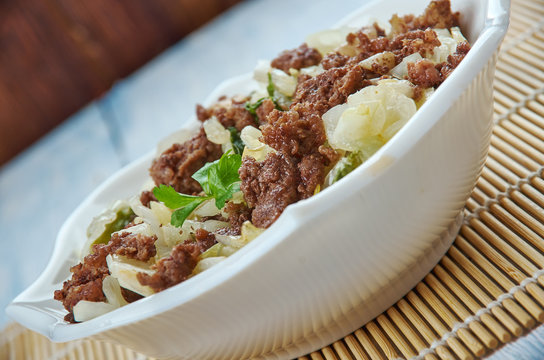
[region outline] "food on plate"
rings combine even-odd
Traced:
[[[223,97],[209,107],[197,106],[196,115],[201,124],[196,132],[188,135],[186,130],[175,134],[160,145],[161,151],[151,164],[149,171],[151,180],[139,195],[119,201],[92,221],[79,263],[71,268],[72,276],[54,296],[69,312],[65,319],[71,322],[85,321],[144,297],[169,288],[219,263],[251,241],[272,225],[289,205],[312,196],[339,181],[374,154],[398,132],[460,63],[471,47],[459,29],[459,14],[451,12],[449,0],[437,0],[431,2],[421,16],[393,16],[388,24],[374,24],[357,29],[343,28],[328,30],[309,36],[306,42],[297,48],[283,52],[270,62],[260,61],[254,71],[257,86],[253,92],[229,98]]]

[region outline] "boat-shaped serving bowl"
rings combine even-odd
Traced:
[[[352,332],[385,310],[405,294],[432,269],[451,244],[462,222],[462,210],[485,160],[492,128],[492,83],[498,48],[508,26],[509,1],[505,0],[452,0],[453,9],[462,13],[462,28],[473,46],[461,64],[395,137],[364,164],[336,184],[313,197],[290,206],[267,231],[236,253],[214,267],[176,286],[84,323],[68,324],[63,321],[64,311],[60,303],[52,299],[53,293],[69,275],[69,267],[78,262],[79,249],[85,241],[85,231],[91,219],[115,200],[137,194],[146,178],[153,153],[122,169],[94,192],[74,212],[60,230],[52,258],[43,274],[8,306],[7,312],[13,319],[55,341],[65,341],[87,337],[122,344],[144,354],[156,357],[194,359],[292,358],[317,349]],[[364,25],[370,17],[387,21],[392,14],[422,13],[429,0],[406,1],[386,0],[371,3],[341,21],[338,25]],[[224,82],[209,98],[209,103],[219,96],[245,93],[254,85],[249,75]]]

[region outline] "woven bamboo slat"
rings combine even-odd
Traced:
[[[495,82],[495,124],[487,162],[470,198],[466,203],[464,223],[452,247],[430,274],[402,299],[374,320],[342,339],[320,350],[299,358],[306,360],[344,360],[413,359],[438,360],[478,358],[488,354],[544,322],[544,146],[544,0],[513,0],[512,5],[511,25],[500,52]],[[76,341],[64,344],[53,344],[40,335],[31,332],[11,323],[3,332],[4,341],[0,340],[0,359],[147,359],[120,346],[93,341]]]

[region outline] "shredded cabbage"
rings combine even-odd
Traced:
[[[151,276],[154,272],[150,267],[149,263],[144,262],[132,259],[128,259],[124,257],[116,255],[107,255],[106,260],[111,275],[117,279],[121,287],[128,289],[143,296],[148,296],[154,293],[153,289],[149,286],[143,285],[138,281],[137,276],[138,273],[145,273]]]
[[[324,114],[323,119],[329,143],[333,148],[348,151],[359,151],[366,159],[382,146],[410,119],[417,109],[414,100],[408,96],[414,93],[408,82],[391,79],[378,81],[378,85],[366,87],[350,96],[347,103],[334,107]]]
[[[369,57],[363,60],[359,63],[361,67],[367,70],[373,71],[373,65],[376,64],[377,66],[384,67],[388,69],[393,69],[395,66],[395,55],[391,52],[382,52]]]
[[[346,43],[346,37],[349,33],[358,30],[350,27],[341,27],[341,28],[325,30],[307,36],[306,42],[309,47],[317,49],[322,55],[324,55],[335,50],[341,46]]]
[[[276,151],[271,147],[261,142],[259,139],[262,135],[261,131],[254,127],[250,126],[246,126],[242,131],[240,136],[245,145],[245,148],[242,157],[246,157],[247,156],[255,158],[258,161],[263,161],[268,154]]]
[[[81,300],[73,307],[74,321],[80,322],[87,321],[114,310],[118,308],[113,305],[105,302],[93,302],[85,300]]]
[[[225,144],[230,142],[230,132],[223,127],[223,126],[215,116],[211,116],[208,120],[204,121],[203,126],[206,136],[210,142],[221,145]]]
[[[111,234],[124,227],[134,215],[129,205],[126,201],[116,201],[111,207],[103,212],[92,220],[87,230],[87,240],[81,251],[81,258],[89,254],[93,244],[105,244],[110,240]]]
[[[212,267],[222,261],[226,259],[226,257],[224,256],[218,256],[216,257],[210,257],[200,260],[196,266],[193,270],[192,274],[195,275],[208,269]]]
[[[108,303],[117,307],[120,307],[129,304],[122,295],[120,284],[116,278],[110,275],[104,278],[102,286],[103,292],[106,298]]]
[[[406,57],[396,66],[392,69],[390,70],[390,74],[395,77],[399,79],[403,79],[407,77],[408,75],[407,64],[410,63],[414,63],[424,58],[417,52],[415,53],[410,55]]]

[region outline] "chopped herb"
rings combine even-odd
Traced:
[[[205,198],[200,198],[202,199],[195,200],[187,205],[176,210],[172,213],[171,218],[171,224],[177,227],[181,227],[188,216],[201,204],[206,200],[208,199]]]
[[[273,99],[274,99],[275,95],[275,87],[272,80],[272,76],[270,72],[268,72],[268,81],[267,92],[270,98]]]
[[[183,207],[188,205],[194,201],[202,197],[182,194],[176,192],[173,187],[161,184],[153,189],[153,193],[157,199],[163,202],[168,208],[175,209]]]
[[[278,91],[276,91],[275,86],[272,80],[272,76],[270,72],[268,74],[268,82],[267,91],[269,95],[269,97],[273,102],[274,103],[277,110],[284,111],[284,109],[289,107],[291,103],[292,99],[289,97],[284,95]]]
[[[241,165],[241,154],[233,154],[228,151],[218,160],[206,164],[192,176],[201,186],[206,196],[195,196],[178,193],[171,186],[161,185],[153,189],[153,193],[158,200],[162,202],[168,207],[172,209],[176,209],[171,216],[171,224],[177,227],[181,227],[186,218],[201,204],[206,200],[215,199],[215,204],[218,209],[222,209],[225,205],[226,201],[230,199],[234,193],[240,190],[240,179],[238,174],[238,170]]]
[[[264,97],[259,99],[254,103],[252,105],[249,101],[245,103],[244,108],[249,112],[255,117],[257,116],[256,109],[261,106],[263,102],[266,98]]]
[[[236,128],[234,127],[229,127],[228,130],[230,132],[231,142],[233,146],[233,150],[235,154],[237,154],[242,155],[245,146],[242,140],[241,139],[240,134]]]
[[[291,102],[291,98],[280,93],[276,91],[275,86],[272,80],[272,76],[270,72],[268,74],[268,84],[266,89],[269,97],[264,97],[259,99],[254,103],[246,102],[244,106],[245,109],[252,114],[258,126],[259,124],[259,120],[256,111],[262,104],[265,99],[270,99],[274,103],[276,110],[284,111],[284,108],[288,108]]]

